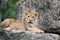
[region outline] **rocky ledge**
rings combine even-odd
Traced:
[[[35,33],[30,31],[18,30],[14,30],[10,31],[0,30],[0,40],[60,40],[60,36],[58,34],[46,33]]]

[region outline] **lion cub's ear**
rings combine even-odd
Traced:
[[[28,11],[26,10],[22,12],[25,14],[23,15],[27,15],[28,13]]]
[[[34,13],[35,17],[38,17],[38,12],[36,12]]]

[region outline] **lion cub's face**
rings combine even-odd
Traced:
[[[24,11],[24,15],[25,21],[29,24],[33,24],[36,20],[38,17],[38,13],[36,12],[32,12]]]

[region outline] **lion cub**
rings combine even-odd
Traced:
[[[32,12],[24,11],[23,14],[24,12],[24,16],[23,20],[18,20],[12,19],[8,19],[4,20],[1,24],[3,29],[4,28],[6,30],[26,30],[36,32],[43,32],[44,34],[44,31],[39,29],[35,27],[35,21],[36,21],[38,17],[38,13],[36,12]]]

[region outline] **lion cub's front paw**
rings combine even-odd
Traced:
[[[35,29],[34,32],[40,33],[44,33],[44,31],[39,29]]]
[[[44,33],[44,31],[36,28],[28,28],[29,31],[32,31],[38,33]]]
[[[42,30],[40,30],[37,32],[44,33],[44,31]]]

